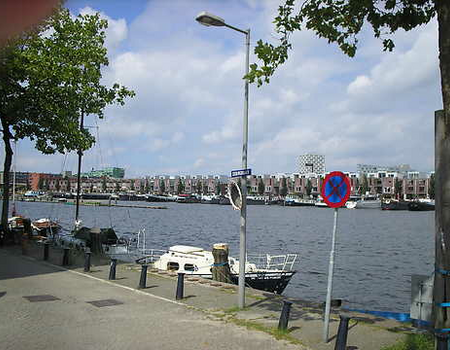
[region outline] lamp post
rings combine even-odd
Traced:
[[[245,307],[245,273],[246,251],[246,219],[247,185],[247,177],[243,176],[241,181],[242,185],[242,202],[240,220],[240,248],[239,263],[238,305],[241,309]],[[224,26],[239,32],[245,34],[246,55],[245,68],[245,74],[249,74],[249,58],[250,36],[250,29],[244,30],[235,27],[228,24],[221,18],[207,12],[202,12],[196,16],[196,19],[199,23],[208,26]],[[244,89],[245,93],[244,102],[243,136],[242,159],[242,168],[247,170],[248,127],[248,95],[249,89],[248,80],[245,78]]]

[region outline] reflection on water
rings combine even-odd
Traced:
[[[409,308],[411,274],[431,274],[434,257],[434,212],[422,212],[340,209],[339,213],[333,297],[345,299],[346,305],[374,310],[386,310],[407,312]],[[325,299],[326,291],[328,263],[333,222],[333,210],[307,207],[248,206],[247,246],[250,253],[299,253],[298,271],[285,291],[285,295],[302,299],[321,301]],[[169,209],[161,210],[96,207],[82,206],[79,211],[84,225],[105,227],[112,225],[117,232],[134,231],[145,228],[147,235],[147,246],[162,249],[174,244],[185,244],[211,248],[214,243],[227,242],[230,246],[230,255],[239,256],[239,212],[232,210],[230,206],[194,204],[162,203]],[[57,218],[67,227],[72,227],[75,206],[60,204],[18,202],[17,206],[18,212],[32,218],[48,217]]]

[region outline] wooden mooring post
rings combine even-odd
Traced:
[[[213,245],[212,253],[214,258],[214,263],[212,269],[212,276],[213,280],[227,283],[231,283],[231,274],[229,265],[228,260],[229,248],[228,244],[224,243],[219,243]]]

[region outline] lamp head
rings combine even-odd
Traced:
[[[196,20],[201,24],[207,26],[223,26],[226,24],[225,23],[224,19],[212,14],[205,11],[203,11],[197,15]]]

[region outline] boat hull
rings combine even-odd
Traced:
[[[384,210],[408,210],[409,206],[409,204],[408,202],[400,201],[392,201],[388,202],[382,202],[381,205],[381,209]]]
[[[410,204],[409,202],[408,209],[410,211],[431,211],[435,210],[435,205],[430,203],[420,202],[411,202]]]
[[[266,291],[271,293],[280,294],[284,291],[296,271],[279,272],[269,271],[263,271],[265,272],[245,273],[245,284],[251,288]],[[238,285],[238,274],[231,274],[231,282],[236,285]],[[210,274],[197,275],[197,276],[208,279],[212,279],[212,275]]]

